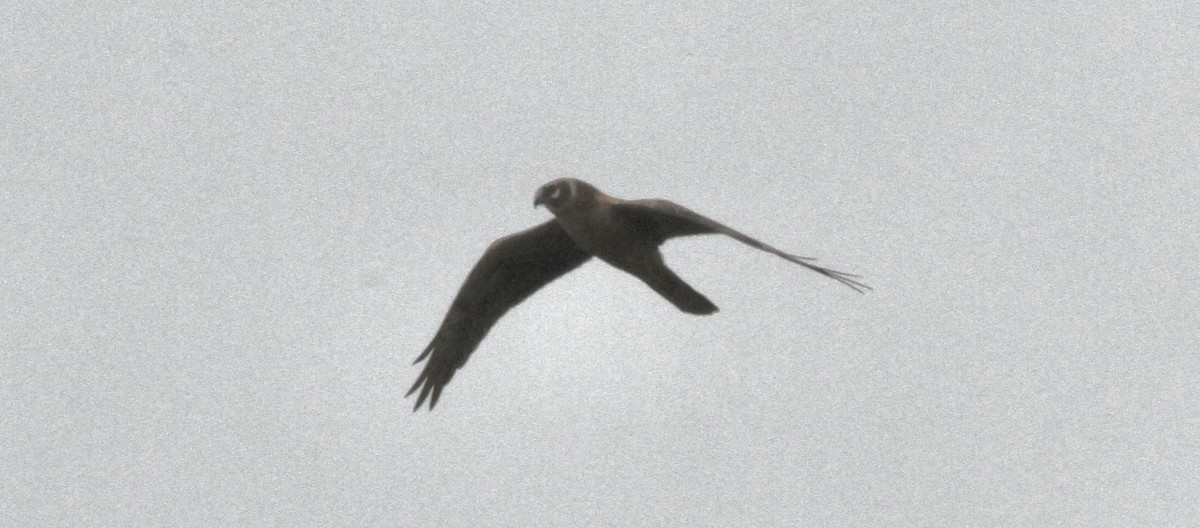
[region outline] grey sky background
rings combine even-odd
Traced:
[[[1200,387],[1197,211],[1200,207],[1200,8],[1153,3],[868,4],[618,4],[598,6],[385,3],[381,5],[58,5],[26,2],[10,5],[0,31],[0,372],[0,524],[8,526],[1179,526],[1200,523]],[[412,414],[403,394],[420,370],[409,364],[427,343],[471,265],[491,240],[548,218],[530,205],[539,184],[566,175],[584,178],[615,197],[672,199],[782,248],[864,276],[876,290],[868,296],[726,238],[702,237],[668,243],[667,263],[722,309],[711,318],[683,315],[633,278],[595,261],[551,285],[501,320],[431,413]]]

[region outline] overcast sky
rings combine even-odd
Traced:
[[[899,5],[617,4],[598,6],[385,3],[363,6],[97,4],[94,8],[18,1],[0,27],[0,499],[0,524],[11,526],[1177,526],[1200,523],[1200,237],[1200,8],[1128,2],[1048,7],[1040,2]],[[559,176],[577,176],[618,197],[672,199],[786,250],[865,277],[876,291],[864,295],[768,254],[716,236],[673,241],[664,248],[669,265],[722,309],[708,318],[681,313],[634,278],[594,261],[552,284],[503,318],[429,413],[413,414],[404,393],[420,371],[410,363],[429,341],[469,268],[492,240],[549,218],[530,204],[537,186]]]

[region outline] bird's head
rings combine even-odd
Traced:
[[[548,210],[556,215],[576,208],[594,202],[598,192],[595,188],[583,181],[573,178],[562,178],[550,182],[539,188],[535,195],[534,206],[545,205]]]

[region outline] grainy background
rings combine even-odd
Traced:
[[[1147,3],[849,4],[618,3],[595,5],[391,2],[353,5],[108,3],[94,7],[25,2],[8,7],[0,34],[0,403],[0,524],[11,526],[1173,526],[1200,523],[1200,340],[1197,215],[1200,208],[1200,9]],[[419,371],[408,364],[426,344],[471,265],[491,240],[548,218],[530,205],[537,185],[564,175],[581,176],[614,196],[670,198],[783,248],[865,276],[877,291],[866,296],[730,239],[707,237],[671,242],[667,262],[722,309],[711,318],[682,315],[636,280],[595,261],[545,289],[504,318],[447,390],[435,413],[412,414],[403,394]]]

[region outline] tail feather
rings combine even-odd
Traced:
[[[702,294],[695,290],[664,265],[661,265],[647,273],[642,273],[637,276],[658,293],[684,312],[699,315],[705,315],[714,313],[718,311],[718,307]]]

